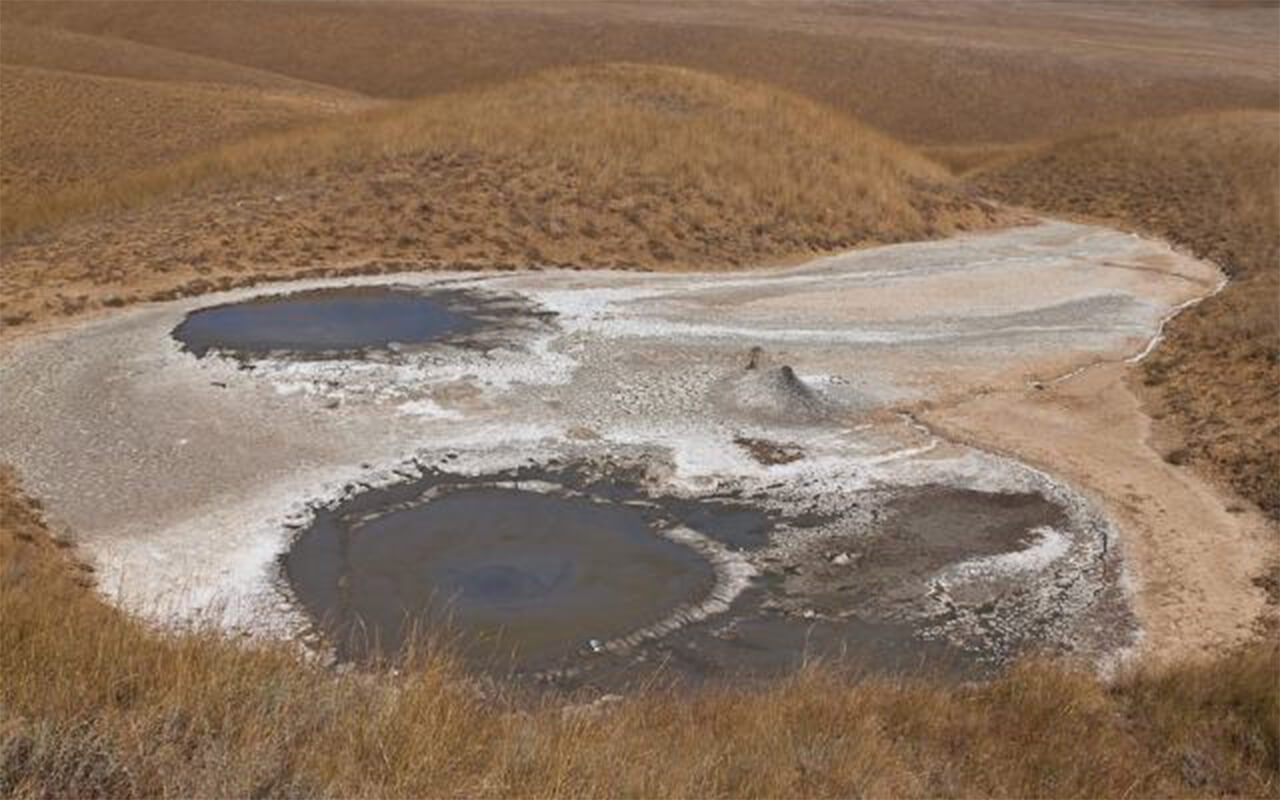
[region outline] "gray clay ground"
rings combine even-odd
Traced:
[[[563,657],[528,666],[544,679],[571,683],[653,667],[716,675],[742,664],[764,671],[793,665],[798,654],[845,652],[894,669],[934,657],[995,665],[1031,646],[1071,651],[1105,662],[1140,636],[1126,601],[1122,539],[1087,498],[1040,470],[938,437],[912,422],[910,410],[1004,387],[1044,381],[1099,361],[1131,358],[1147,350],[1168,315],[1218,286],[1217,271],[1160,243],[1101,228],[1049,222],[1009,231],[857,251],[791,268],[729,274],[658,275],[583,271],[456,275],[420,274],[279,286],[140,308],[68,331],[19,342],[0,358],[0,454],[97,566],[103,592],[130,610],[157,621],[206,620],[260,634],[315,638],[316,627],[289,587],[281,556],[316,517],[400,483],[443,493],[462,483],[514,488],[514,470],[524,469],[520,490],[569,496],[582,489],[563,477],[567,468],[625,480],[635,504],[720,497],[769,513],[772,524],[762,541],[736,541],[692,522],[654,522],[654,534],[697,553],[714,572],[706,587],[590,644],[568,642]],[[248,361],[185,352],[169,334],[191,310],[261,294],[370,283],[478,296],[502,321],[471,337],[327,358],[266,355]]]

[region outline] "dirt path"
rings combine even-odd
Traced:
[[[1151,422],[1127,384],[1128,364],[1099,365],[1046,388],[991,393],[927,412],[921,418],[946,437],[975,443],[1041,466],[1073,483],[1101,504],[1120,531],[1134,583],[1136,610],[1146,630],[1139,650],[1143,657],[1165,662],[1214,654],[1255,634],[1258,616],[1275,611],[1266,605],[1263,591],[1251,582],[1275,556],[1274,538],[1264,517],[1236,503],[1188,469],[1167,463],[1151,445]]]

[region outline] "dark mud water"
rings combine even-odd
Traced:
[[[309,355],[355,353],[396,343],[411,346],[471,332],[480,326],[460,293],[441,292],[427,293],[384,286],[322,289],[270,296],[194,311],[171,334],[189,351],[200,358],[212,350],[238,356],[253,356],[282,351]]]
[[[931,577],[952,563],[1020,550],[1034,539],[1034,529],[1063,523],[1063,511],[1036,494],[994,494],[937,486],[901,490],[879,504],[876,525],[854,536],[821,535],[821,517],[787,518],[732,497],[693,499],[649,496],[623,474],[611,481],[569,469],[553,472],[531,468],[498,475],[467,477],[438,472],[396,486],[365,490],[318,514],[282,560],[291,589],[342,660],[359,660],[375,652],[396,653],[415,627],[444,634],[480,672],[558,688],[621,689],[641,683],[682,683],[775,677],[816,659],[864,672],[982,676],[994,669],[990,651],[963,647],[925,634],[929,620],[911,616]],[[761,572],[726,610],[631,646],[601,651],[592,646],[644,628],[706,597],[716,577],[704,555],[662,536],[675,525],[690,528],[731,549],[754,555]],[[816,531],[782,556],[769,548],[780,527]],[[540,482],[536,491],[517,488],[532,479]]]
[[[414,481],[355,494],[333,508],[320,510],[283,559],[284,572],[294,594],[341,657],[359,659],[375,651],[396,652],[416,630],[446,631],[456,646],[480,665],[517,665],[526,672],[562,664],[592,650],[591,641],[604,642],[658,622],[678,607],[703,601],[715,583],[711,565],[694,549],[664,537],[663,532],[683,524],[733,548],[764,545],[772,523],[767,513],[719,499],[650,498],[627,481],[613,482],[576,469],[548,470],[531,467],[479,478],[434,471]],[[531,481],[550,482],[556,492],[522,490]]]
[[[289,557],[289,573],[300,599],[321,618],[332,620],[350,652],[367,648],[361,634],[371,632],[389,649],[397,649],[404,640],[406,622],[447,623],[461,634],[464,647],[474,654],[511,652],[525,663],[544,663],[588,646],[589,640],[605,641],[659,621],[680,604],[696,601],[711,589],[712,568],[692,550],[656,535],[646,514],[634,507],[504,488],[462,488],[422,504],[398,509],[366,520],[331,516],[318,522]]]

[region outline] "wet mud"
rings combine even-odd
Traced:
[[[479,333],[512,323],[512,317],[539,315],[515,299],[458,290],[421,291],[408,287],[374,285],[315,289],[286,294],[262,296],[239,302],[213,306],[192,311],[171,333],[185,350],[200,358],[212,352],[246,361],[281,354],[297,358],[344,358],[365,356],[373,352],[401,352],[434,342],[464,343]]]
[[[524,468],[474,477],[435,468],[402,483],[356,491],[316,513],[281,560],[288,588],[310,616],[319,641],[341,662],[397,654],[411,638],[449,642],[480,675],[562,690],[623,690],[641,685],[684,685],[774,678],[814,661],[857,673],[926,674],[965,679],[987,676],[1027,649],[1040,647],[1054,611],[1019,603],[1018,569],[993,577],[987,593],[1006,594],[1032,624],[1001,637],[981,625],[958,636],[948,629],[961,613],[996,614],[998,603],[957,577],[950,605],[937,602],[938,588],[951,576],[1032,554],[1045,533],[1070,524],[1065,509],[1035,492],[988,492],[934,485],[851,494],[846,511],[801,511],[792,503],[733,494],[696,497],[662,495],[643,466],[577,464]],[[750,580],[726,597],[718,563],[728,557],[750,566]]]
[[[722,546],[745,547],[764,545],[771,522],[767,513],[719,500],[696,501],[648,497],[633,486],[609,483],[569,469],[558,473],[520,470],[473,478],[436,472],[406,484],[367,492],[333,508],[320,511],[282,560],[290,588],[342,659],[397,653],[413,636],[445,636],[474,662],[513,663],[523,670],[542,668],[606,648],[606,644],[650,627],[711,595],[717,575],[703,552],[667,531],[692,529]]]

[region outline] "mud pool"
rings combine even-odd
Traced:
[[[439,340],[459,341],[502,320],[509,324],[514,309],[493,296],[480,297],[463,291],[425,291],[405,286],[353,286],[312,289],[288,294],[274,294],[194,310],[173,330],[173,337],[198,358],[211,352],[246,360],[275,356],[323,358],[362,357],[375,351],[399,352]]]
[[[1097,362],[1128,359],[1146,350],[1170,314],[1217,286],[1218,272],[1155,241],[1090,226],[1048,223],[996,233],[863,250],[788,268],[729,275],[586,272],[427,274],[311,282],[156,305],[18,344],[0,357],[0,406],[14,411],[0,431],[0,456],[95,564],[103,593],[136,614],[170,625],[206,620],[245,634],[293,638],[326,657],[357,658],[374,642],[394,649],[412,621],[447,624],[477,665],[557,686],[617,686],[658,675],[697,678],[777,674],[808,658],[840,658],[863,669],[988,671],[1029,650],[1068,652],[1102,665],[1122,656],[1142,635],[1130,599],[1123,538],[1090,498],[1041,469],[936,434],[914,422],[913,411],[998,389],[1026,390]]]
[[[569,688],[770,677],[817,658],[858,670],[983,675],[1037,639],[1031,632],[1062,622],[1059,608],[1037,607],[1013,573],[963,582],[962,599],[937,602],[946,591],[938,576],[978,572],[1024,556],[1068,522],[1066,510],[1034,492],[1007,493],[952,489],[936,485],[898,491],[857,493],[847,501],[851,509],[804,510],[791,502],[733,496],[664,497],[641,462],[629,467],[617,464],[521,468],[498,474],[467,476],[437,469],[384,488],[361,490],[316,513],[282,558],[284,577],[315,624],[312,636],[344,660],[397,652],[414,634],[445,636],[479,671]],[[973,617],[968,637],[949,637],[944,629],[966,611]],[[993,634],[1002,616],[1036,620],[1030,628]],[[1108,623],[1120,630],[1129,622],[1116,597]],[[932,609],[918,602],[932,596]]]
[[[394,653],[416,626],[427,632],[452,627],[472,652],[509,650],[522,664],[563,656],[657,622],[685,603],[695,602],[710,591],[715,574],[694,550],[667,539],[651,528],[642,509],[507,488],[466,488],[378,513],[321,515],[285,557],[285,569],[295,593],[343,654],[358,654],[377,644]]]

